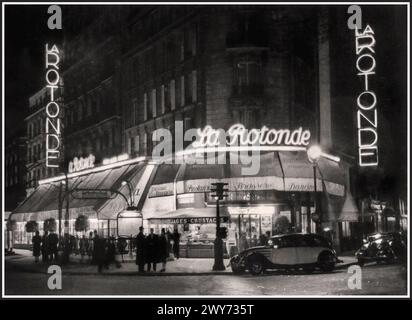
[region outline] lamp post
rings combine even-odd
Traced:
[[[130,206],[134,206],[135,205],[134,200],[134,196],[133,189],[130,182],[125,180],[123,181],[122,181],[121,185],[123,186],[127,185],[129,191],[130,199]]]
[[[212,196],[216,198],[216,238],[214,244],[214,261],[213,270],[215,271],[226,270],[223,262],[223,245],[222,234],[220,226],[220,200],[223,200],[228,195],[224,193],[229,191],[227,189],[223,188],[229,184],[225,183],[217,182],[219,183],[212,183],[211,193],[213,192]]]
[[[317,213],[316,226],[318,227],[315,229],[319,229],[319,219],[320,219],[317,201],[316,202],[317,194],[317,188],[316,171],[318,159],[320,158],[322,154],[322,150],[319,146],[315,145],[314,145],[309,148],[308,148],[307,152],[308,160],[312,163],[313,167],[314,190],[314,198],[313,196],[314,201],[315,213]],[[309,209],[308,211],[307,216],[307,232],[311,234],[311,223],[312,217]]]

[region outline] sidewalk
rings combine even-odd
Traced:
[[[226,270],[222,271],[213,271],[212,268],[214,263],[214,259],[208,258],[183,258],[167,262],[166,272],[159,272],[162,264],[158,264],[158,272],[153,272],[138,273],[136,265],[130,256],[124,256],[125,262],[121,263],[121,267],[117,268],[115,265],[111,265],[108,270],[104,269],[102,274],[119,275],[159,276],[184,275],[233,275],[231,268],[227,267],[229,260],[225,258],[224,263]],[[30,250],[15,249],[15,255],[5,257],[6,264],[6,268],[13,269],[24,272],[39,273],[47,273],[48,264],[40,263],[34,263],[34,258]],[[62,266],[63,273],[73,275],[91,275],[98,274],[96,265],[90,265],[86,257],[84,262],[81,262],[80,256],[72,255],[70,259],[70,263]],[[337,265],[336,269],[343,269],[357,263],[354,256],[338,256],[344,262]],[[117,256],[118,261],[121,261],[121,257]]]

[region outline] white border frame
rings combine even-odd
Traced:
[[[6,5],[50,5],[54,4],[63,5],[166,5],[292,5],[330,5],[349,5],[353,4],[360,5],[406,5],[407,9],[407,115],[408,119],[407,132],[407,148],[408,152],[407,157],[407,184],[408,192],[407,196],[408,224],[408,257],[407,262],[408,266],[407,277],[407,295],[333,295],[328,296],[322,295],[275,295],[271,296],[265,295],[61,295],[57,296],[53,295],[5,295],[5,261],[4,250],[2,247],[2,298],[12,299],[31,298],[35,299],[88,298],[98,298],[102,299],[115,298],[119,299],[126,298],[156,299],[158,298],[187,299],[191,298],[200,299],[225,298],[250,298],[271,299],[276,298],[280,299],[303,298],[309,299],[316,298],[330,299],[331,298],[339,298],[343,299],[356,298],[360,299],[381,298],[389,299],[398,298],[410,298],[410,221],[409,217],[410,213],[410,123],[410,36],[410,2],[2,2],[2,67],[3,71],[2,76],[2,142],[3,146],[2,151],[2,166],[4,170],[5,140],[4,130],[5,118],[5,58],[4,54],[5,44],[5,29],[4,14]],[[5,209],[3,200],[2,207],[2,242],[4,246],[4,215]],[[2,180],[2,198],[5,199],[4,174]]]

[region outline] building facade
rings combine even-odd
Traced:
[[[93,154],[97,167],[61,176],[51,173],[51,179],[43,179],[34,196],[16,211],[24,222],[31,204],[44,191],[47,210],[38,209],[38,220],[57,216],[58,206],[51,200],[59,191],[49,186],[65,179],[71,188],[89,189],[91,193],[110,187],[111,197],[103,199],[96,195],[89,199],[73,196],[66,205],[72,225],[79,214],[88,215],[103,235],[119,233],[123,211],[129,207],[139,212],[129,230],[135,230],[141,224],[157,228],[177,228],[185,235],[182,239],[189,242],[195,239],[207,245],[214,233],[213,220],[216,202],[210,195],[210,184],[214,181],[227,181],[229,185],[228,197],[223,203],[231,243],[239,243],[241,236],[252,242],[264,232],[279,233],[279,217],[286,217],[288,224],[287,232],[326,232],[339,250],[352,249],[358,245],[365,230],[364,223],[372,215],[366,207],[378,200],[374,186],[360,180],[357,166],[356,125],[355,121],[356,75],[353,71],[356,61],[354,35],[346,26],[346,7],[307,6],[303,7],[271,6],[124,6],[82,10],[67,21],[68,30],[63,43],[64,155],[66,163],[74,158],[86,158]],[[238,122],[249,129],[266,127],[287,130],[302,129],[310,132],[309,145],[319,145],[324,153],[336,156],[340,161],[323,160],[315,164],[309,161],[305,150],[277,150],[262,154],[260,172],[249,177],[242,176],[241,169],[228,163],[208,166],[171,164],[153,161],[152,153],[159,140],[154,131],[163,128],[175,131],[209,126],[226,130]],[[37,128],[38,106],[28,118],[29,149],[28,156],[29,181],[50,176],[42,173],[42,162],[32,156],[41,153],[41,124]],[[190,141],[178,145],[173,138],[171,154],[175,154],[188,146]],[[37,105],[41,93],[30,98],[33,106]],[[376,220],[371,231],[380,230]]]
[[[26,195],[26,159],[27,139],[24,129],[20,133],[12,137],[7,141],[5,149],[5,169],[4,171],[5,175],[4,179],[5,183],[5,192],[8,196],[5,200],[5,211],[10,212],[16,208],[19,203],[23,201]]]

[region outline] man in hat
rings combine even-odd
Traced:
[[[139,227],[139,232],[136,238],[136,265],[138,265],[138,268],[139,272],[144,272],[144,267],[146,260],[146,238],[143,232],[144,231],[144,227]]]

